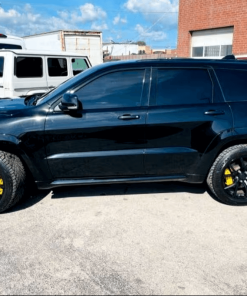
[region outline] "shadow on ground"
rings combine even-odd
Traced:
[[[155,183],[121,184],[101,185],[85,186],[65,187],[57,188],[52,191],[52,199],[69,198],[75,197],[82,198],[90,198],[98,196],[105,196],[147,194],[167,193],[184,192],[196,194],[200,195],[207,191],[207,186],[203,184],[190,184],[175,182],[166,182],[164,183]],[[19,211],[24,210],[33,206],[37,204],[43,200],[51,191],[45,190],[40,190],[31,196],[27,196],[18,204],[14,207],[5,213],[10,213]],[[214,199],[216,198],[210,194]]]

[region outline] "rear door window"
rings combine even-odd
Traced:
[[[15,73],[18,78],[35,78],[42,77],[43,75],[43,59],[40,57],[17,57],[15,60]]]
[[[208,71],[205,69],[159,69],[158,71],[156,87],[156,105],[174,105],[197,104],[206,104],[212,102],[212,82],[209,75]]]
[[[247,71],[243,70],[237,70],[221,69],[217,69],[215,70],[224,93],[226,101],[231,102],[247,101],[246,89],[247,79]]]
[[[48,73],[50,77],[55,77],[68,76],[67,60],[64,58],[48,58]]]
[[[73,74],[74,76],[89,68],[86,61],[84,60],[86,59],[77,58],[73,58],[72,60],[72,64]]]
[[[2,57],[0,57],[0,77],[3,77],[4,61],[4,58]]]
[[[22,49],[22,46],[18,45],[10,44],[6,44],[0,43],[0,49]]]

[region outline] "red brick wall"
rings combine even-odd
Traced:
[[[219,28],[234,26],[233,50],[233,54],[247,54],[247,0],[180,0],[179,17],[178,44],[177,52],[179,57],[189,57],[190,53],[191,35],[190,31]]]

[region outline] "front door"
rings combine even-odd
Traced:
[[[54,178],[64,178],[111,177],[138,176],[144,174],[143,156],[146,143],[145,134],[146,110],[143,106],[143,99],[147,94],[148,88],[145,86],[149,79],[144,79],[148,72],[144,69],[117,71],[102,75],[74,90],[82,105],[82,109],[74,113],[62,113],[57,106],[51,115],[48,116],[46,124],[46,149],[48,162]]]
[[[231,130],[233,125],[231,112],[229,107],[224,101],[214,76],[211,70],[200,68],[195,69],[185,68],[160,68],[153,71],[154,74],[151,95],[150,105],[147,117],[147,148],[145,152],[145,170],[148,175],[155,175],[172,176],[177,175],[182,176],[194,173],[196,165],[198,165],[203,154],[214,138],[226,130]]]

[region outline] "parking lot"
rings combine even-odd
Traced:
[[[174,183],[154,183],[152,184],[131,184],[63,188],[48,192],[39,192],[37,196],[26,200],[8,212],[0,216],[1,241],[0,246],[0,294],[7,294],[205,294],[236,294],[246,294],[247,290],[246,278],[247,274],[247,238],[246,234],[247,216],[247,207],[234,207],[223,205],[212,198],[206,191],[206,187]]]

